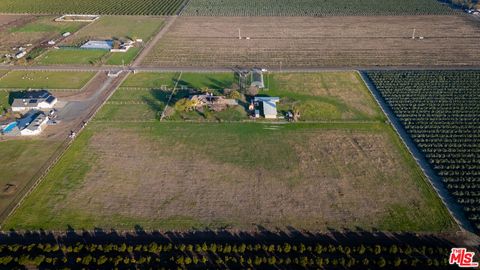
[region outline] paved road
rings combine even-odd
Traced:
[[[424,173],[434,189],[443,202],[454,219],[462,230],[474,233],[476,232],[469,221],[466,217],[462,208],[450,194],[444,185],[441,179],[437,175],[421,152],[406,131],[403,126],[390,107],[384,100],[375,86],[368,78],[365,73],[361,72],[360,74],[363,80],[371,92],[377,102],[404,143]]]
[[[364,71],[383,70],[480,70],[480,65],[476,66],[439,66],[435,67],[413,66],[396,66],[374,67],[370,66],[348,67],[321,67],[299,68],[272,68],[268,71],[277,72],[314,72],[337,71],[353,71],[360,70]],[[34,71],[38,70],[43,71],[92,71],[96,72],[101,71],[109,71],[122,69],[122,67],[84,66],[67,65],[47,66],[24,66],[0,65],[0,70],[27,70]],[[233,67],[165,67],[134,67],[130,66],[125,68],[127,71],[146,72],[228,72],[233,71]]]
[[[97,103],[103,102],[103,100],[98,98],[107,90],[108,90],[111,85],[113,79],[109,77],[98,90],[93,93],[89,98],[79,101],[71,101],[66,104],[63,108],[59,110],[58,116],[58,120],[63,121],[73,121],[78,120],[79,115],[81,115],[87,110],[93,107]]]

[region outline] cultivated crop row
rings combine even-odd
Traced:
[[[385,100],[393,110],[411,137],[429,161],[432,167],[443,180],[446,187],[462,206],[471,222],[480,230],[480,87],[480,71],[414,71],[388,72],[368,72],[369,77],[375,84]]]
[[[241,1],[235,0],[191,0],[187,8],[182,15],[193,16],[334,16],[357,15],[369,16],[370,15],[430,15],[448,14],[452,12],[447,6],[441,4],[434,0],[405,0],[401,1],[393,0],[359,0],[355,1],[347,0],[325,0],[321,1],[313,0],[300,0],[296,1],[282,0],[245,0]]]
[[[182,16],[177,19],[175,23],[144,60],[143,64],[147,66],[180,67],[221,67],[244,66],[262,66],[267,68],[300,67],[350,67],[373,66],[474,66],[480,62],[477,45],[480,37],[480,31],[462,16],[413,16],[403,17],[387,16],[365,17],[328,17],[324,18],[298,17],[251,17],[247,20],[242,17],[192,17]],[[411,38],[415,27],[417,36],[424,36],[423,40]]]
[[[89,14],[122,15],[172,15],[177,13],[184,0],[126,0],[122,1],[110,0],[104,0],[100,1],[94,0],[70,1],[60,0],[26,0],[22,1],[10,0],[2,0],[0,3],[0,12],[7,13],[21,13],[44,14]]]

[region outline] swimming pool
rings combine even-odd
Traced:
[[[13,122],[9,124],[4,128],[3,127],[3,131],[4,133],[8,133],[10,132],[17,126],[17,122]]]

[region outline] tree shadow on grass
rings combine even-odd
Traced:
[[[76,229],[69,225],[65,230],[57,231],[50,231],[42,229],[17,231],[13,229],[6,231],[0,232],[0,243],[25,243],[43,241],[52,241],[63,242],[69,239],[81,240],[86,242],[122,240],[132,244],[153,241],[185,243],[201,243],[205,241],[240,243],[246,242],[251,243],[277,241],[298,243],[302,242],[326,244],[356,245],[383,244],[387,245],[396,244],[409,244],[413,246],[424,245],[432,245],[449,247],[454,245],[450,238],[442,237],[447,234],[422,234],[406,232],[396,233],[366,230],[358,227],[354,230],[344,229],[340,230],[330,229],[326,232],[317,232],[300,229],[289,226],[280,230],[271,230],[261,225],[256,225],[256,229],[247,231],[241,230],[198,228],[191,230],[173,231],[147,230],[141,225],[137,224],[130,230],[117,230],[113,229],[107,230],[97,227],[92,230]]]

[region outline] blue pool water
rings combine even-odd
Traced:
[[[8,133],[10,132],[17,126],[17,122],[13,122],[9,124],[4,128],[3,127],[3,131],[4,133]]]

